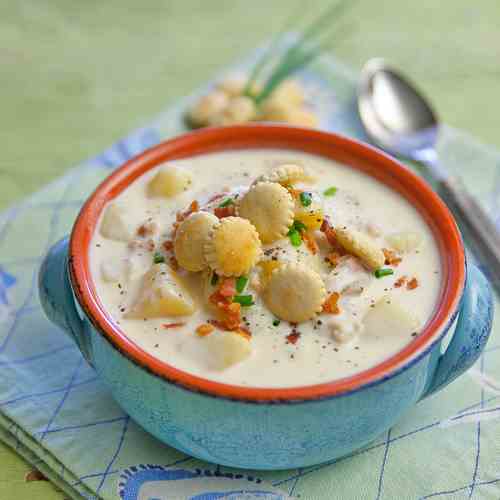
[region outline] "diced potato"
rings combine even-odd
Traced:
[[[216,90],[200,98],[197,103],[193,106],[188,115],[189,122],[194,127],[200,127],[207,126],[213,118],[216,115],[222,112],[227,106],[229,102],[229,98],[227,94],[220,90]]]
[[[260,109],[260,113],[259,118],[265,121],[282,122],[287,122],[292,106],[285,102],[281,102],[268,99],[262,105]]]
[[[214,116],[210,121],[210,125],[223,126],[244,123],[254,120],[257,112],[255,102],[250,98],[246,96],[239,96],[231,99],[226,108],[220,113]]]
[[[143,276],[149,269],[151,265],[152,257],[151,253],[147,252],[139,252],[135,253],[131,253],[126,259],[125,262],[125,274],[128,281],[131,282],[137,280]]]
[[[332,317],[327,320],[327,326],[329,329],[331,334],[335,341],[342,344],[346,344],[353,341],[358,338],[363,331],[364,327],[362,322],[348,313],[349,314],[342,314]]]
[[[314,128],[318,126],[319,122],[318,117],[311,111],[307,109],[293,105],[285,101],[276,101],[271,99],[268,100],[262,105],[259,119],[266,121],[283,122],[298,126]]]
[[[390,234],[386,238],[391,247],[397,251],[401,253],[407,253],[418,248],[422,242],[422,235],[419,233],[411,231],[404,231]]]
[[[124,269],[124,261],[114,258],[110,258],[101,262],[101,276],[104,282],[115,283],[119,281],[123,275]]]
[[[304,206],[299,195],[294,196],[294,219],[301,222],[306,225],[308,230],[316,230],[320,228],[323,221],[324,215],[323,204],[321,199],[316,192],[311,192],[311,202],[308,206]]]
[[[209,350],[211,357],[211,364],[218,370],[223,370],[233,365],[242,361],[250,356],[252,350],[250,341],[237,333],[229,331],[217,331],[201,339]]]
[[[247,78],[243,75],[233,75],[226,78],[217,84],[217,88],[225,93],[230,97],[237,97],[243,95],[246,88],[247,82]],[[253,83],[250,89],[250,94],[255,95],[261,90],[261,86],[257,83]]]
[[[225,93],[230,97],[236,97],[242,95],[244,91],[246,84],[246,80],[243,76],[239,75],[232,75],[219,82],[217,85],[217,89]]]
[[[342,247],[348,252],[356,256],[369,268],[374,270],[383,266],[385,261],[385,257],[382,251],[370,237],[358,231],[352,230],[344,226],[345,227],[335,227],[335,232],[337,240]]]
[[[295,210],[294,219],[299,221],[306,225],[308,230],[318,230],[321,226],[324,216],[323,210],[321,206],[317,203],[313,201],[308,207],[302,206],[300,200],[296,200],[295,205]]]
[[[128,315],[130,318],[147,318],[191,315],[195,310],[195,304],[192,298],[187,291],[183,288],[177,275],[166,264],[162,263],[160,264],[154,264],[148,272],[144,275],[141,288],[136,301]]]
[[[405,309],[395,300],[388,296],[384,296],[371,308],[367,312],[363,320],[365,331],[365,335],[370,336],[408,336],[419,328],[419,322],[410,312]]]
[[[298,82],[294,80],[286,80],[278,86],[275,91],[271,94],[270,99],[274,102],[278,102],[297,107],[302,105],[305,100],[305,95],[304,90]]]
[[[133,237],[133,230],[127,219],[126,210],[122,207],[114,203],[112,203],[106,207],[100,226],[100,233],[103,237],[114,240],[127,242]]]
[[[174,166],[169,166],[160,169],[151,180],[148,185],[148,194],[152,197],[171,197],[188,190],[192,183],[192,174],[188,171],[180,167]]]

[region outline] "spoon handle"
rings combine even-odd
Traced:
[[[475,254],[485,273],[496,290],[500,293],[500,234],[492,220],[474,198],[468,193],[466,188],[460,179],[454,176],[448,176],[439,181],[439,193],[455,216],[461,229],[464,233],[473,247]]]

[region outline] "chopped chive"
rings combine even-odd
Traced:
[[[231,198],[226,198],[223,202],[219,204],[219,208],[224,208],[232,204],[234,204],[234,200]]]
[[[159,252],[155,252],[153,259],[154,264],[164,263],[165,261],[165,257]]]
[[[279,326],[280,322],[280,320],[278,319],[274,319],[272,324],[273,324],[274,327]]]
[[[248,307],[254,305],[253,296],[251,295],[235,295],[233,298],[233,302],[239,303],[241,306]]]
[[[305,207],[307,207],[311,205],[312,201],[312,197],[310,193],[305,192],[301,192],[300,194],[300,198],[301,204]]]
[[[337,191],[337,187],[331,186],[333,187],[331,187],[327,189],[323,192],[324,196],[333,196],[335,195]]]
[[[375,270],[374,274],[376,278],[380,278],[394,274],[394,270],[389,268],[382,268]]]
[[[301,221],[295,220],[293,224],[293,228],[299,232],[305,231],[307,230],[307,226],[303,223]]]
[[[214,286],[217,284],[219,278],[217,274],[214,271],[211,278],[211,285]]]
[[[236,283],[236,289],[238,293],[242,293],[245,288],[248,282],[248,278],[245,276],[241,276],[237,278]]]
[[[293,246],[298,247],[302,244],[302,239],[300,233],[295,229],[293,228],[289,230],[288,234],[290,241]]]

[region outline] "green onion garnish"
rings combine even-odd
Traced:
[[[307,226],[303,223],[301,221],[295,220],[293,224],[293,228],[299,232],[305,231],[307,230]]]
[[[335,195],[337,191],[337,187],[331,186],[333,187],[331,187],[327,189],[323,192],[324,196],[333,196]]]
[[[236,283],[236,289],[238,293],[242,293],[245,288],[248,282],[248,278],[245,276],[241,276],[237,278]]]
[[[211,285],[214,286],[217,284],[219,278],[217,274],[214,271],[211,278]]]
[[[241,306],[248,307],[254,305],[253,296],[251,295],[235,295],[233,298],[233,302],[239,303]]]
[[[232,204],[234,204],[234,200],[231,198],[226,198],[223,202],[219,204],[219,208],[224,208]]]
[[[153,259],[154,264],[164,263],[165,261],[165,257],[159,252],[155,252]]]
[[[287,235],[289,236],[290,241],[293,246],[298,247],[302,244],[302,239],[300,233],[296,229],[292,228],[293,229],[290,229]]]
[[[374,274],[376,278],[380,278],[394,274],[394,270],[389,268],[382,268],[375,270]]]
[[[307,207],[311,205],[312,201],[312,197],[310,193],[305,192],[301,192],[300,194],[300,198],[301,204],[305,207]]]
[[[273,324],[274,327],[279,326],[280,322],[280,320],[278,319],[274,319],[272,324]]]
[[[244,92],[251,97],[253,95],[257,105],[261,103],[285,80],[295,73],[309,64],[326,49],[330,49],[332,44],[332,25],[336,27],[335,22],[339,20],[346,9],[356,3],[340,0],[319,13],[317,17],[298,34],[296,41],[287,45],[286,51],[279,56],[277,62],[275,55],[280,52],[279,47],[290,28],[294,26],[294,21],[302,16],[302,11],[293,14],[292,18],[280,32],[275,36],[267,50],[265,50],[253,68]],[[263,88],[256,95],[251,92],[254,83],[259,80],[263,80]],[[336,29],[335,40],[339,39]],[[265,79],[261,78],[263,74],[268,74]]]

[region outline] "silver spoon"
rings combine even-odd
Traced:
[[[436,148],[436,144],[440,126],[438,118],[429,104],[408,80],[381,59],[371,59],[363,69],[358,94],[358,107],[361,120],[368,135],[374,143],[391,154],[418,162],[426,167],[437,184],[439,193],[455,216],[461,229],[473,246],[477,258],[492,284],[500,293],[500,234],[489,216],[468,192],[459,178],[451,175],[439,162]]]

